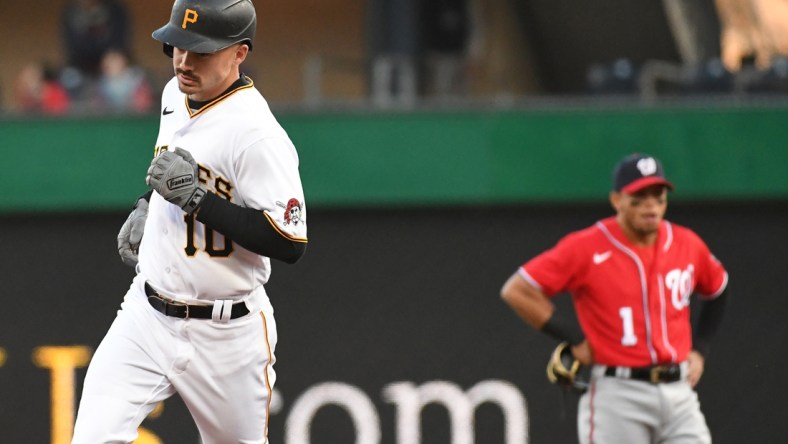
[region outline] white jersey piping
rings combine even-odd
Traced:
[[[601,222],[597,222],[596,225],[614,246],[629,256],[635,263],[638,269],[640,279],[642,299],[645,320],[646,334],[646,344],[653,364],[657,364],[657,355],[653,345],[650,315],[648,305],[648,294],[646,277],[644,267],[638,256],[632,251],[617,240],[612,235],[605,226]]]

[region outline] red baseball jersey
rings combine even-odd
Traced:
[[[566,291],[571,294],[580,324],[594,352],[597,364],[638,367],[664,363],[678,363],[686,359],[692,345],[689,305],[690,296],[696,291],[701,298],[710,299],[717,297],[726,288],[728,276],[723,266],[711,253],[701,238],[690,229],[665,221],[660,224],[655,245],[648,247],[635,246],[627,238],[613,216],[590,227],[567,235],[555,246],[524,264],[519,271],[521,276],[550,297]]]

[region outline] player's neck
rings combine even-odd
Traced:
[[[626,238],[627,238],[632,245],[639,247],[648,247],[652,246],[656,243],[658,235],[658,231],[651,231],[647,232],[635,229],[628,224],[619,217],[617,220],[618,224]]]
[[[202,101],[194,100],[191,96],[187,96],[189,106],[192,110],[196,110],[200,109],[204,106],[212,102],[218,98],[227,94],[231,91],[236,89],[247,85],[251,83],[251,80],[247,77],[243,75],[239,74],[239,77],[220,93],[213,97],[208,100]]]
[[[638,247],[651,247],[656,243],[657,235],[656,233],[650,234],[643,234],[634,233],[630,234],[627,234],[627,238],[629,239],[632,244]]]

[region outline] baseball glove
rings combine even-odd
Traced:
[[[561,342],[553,352],[546,368],[547,376],[551,383],[556,384],[563,388],[573,390],[582,393],[587,389],[588,383],[581,378],[579,374],[582,366],[578,360],[573,356],[568,342]]]

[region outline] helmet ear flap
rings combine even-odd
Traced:
[[[166,44],[168,43],[163,43],[163,51],[168,57],[172,58],[173,56],[173,46]]]

